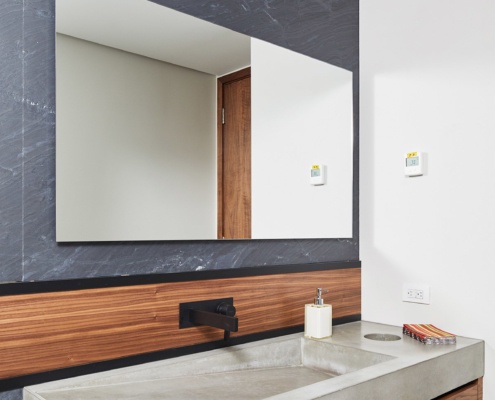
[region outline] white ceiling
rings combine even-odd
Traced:
[[[220,76],[250,65],[250,38],[246,36],[230,30],[145,0],[56,0],[56,28],[57,32],[115,48]]]

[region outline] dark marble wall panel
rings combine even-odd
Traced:
[[[49,250],[59,261],[54,265],[47,262],[40,263],[33,260],[31,273],[26,279],[44,280],[67,279],[85,277],[114,276],[131,274],[188,272],[192,271],[224,269],[267,265],[300,264],[345,260],[357,260],[357,256],[349,257],[358,251],[356,242],[351,240],[266,240],[262,241],[191,242],[145,243],[130,242],[126,243],[78,244],[65,244]],[[45,255],[36,254],[38,261]],[[29,265],[25,270],[30,271]]]
[[[94,243],[56,244],[55,239],[55,73],[54,17],[55,0],[5,0],[0,6],[0,47],[12,56],[5,60],[2,53],[0,77],[2,85],[1,101],[0,196],[0,238],[7,238],[0,245],[2,255],[0,281],[21,280],[49,280],[130,274],[161,273],[246,267],[264,265],[299,264],[359,259],[358,242],[358,123],[358,0],[282,1],[251,1],[229,2],[188,0],[184,1],[166,1],[172,6],[211,21],[352,70],[355,74],[355,161],[353,239],[244,241],[160,242]]]
[[[23,87],[23,42],[22,21],[23,15],[22,0],[3,0],[0,4],[0,281],[19,281],[22,277],[22,157],[23,104],[24,100]]]
[[[29,280],[32,269],[36,269],[37,260],[49,257],[54,266],[63,261],[58,253],[54,240],[55,234],[55,88],[55,12],[53,0],[29,0],[25,2],[24,19],[25,68],[24,73],[25,95],[30,101],[25,104],[24,139],[24,217],[23,221],[24,231],[24,278]]]
[[[240,1],[186,0],[151,0],[151,1],[229,28],[236,31],[264,40],[353,71],[358,68],[359,60],[358,52],[359,34],[359,2],[355,0],[297,0],[293,1],[279,0],[244,0]]]

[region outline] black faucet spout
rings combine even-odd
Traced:
[[[217,313],[205,311],[190,309],[189,311],[190,319],[193,324],[200,325],[205,325],[221,329],[232,332],[238,332],[238,318],[236,317],[224,315]]]
[[[224,330],[224,339],[227,340],[230,336],[230,332],[238,332],[238,319],[235,315],[237,311],[233,305],[233,298],[227,298],[225,299],[219,299],[185,303],[179,304],[179,329],[204,325]]]

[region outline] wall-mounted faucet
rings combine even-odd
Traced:
[[[184,303],[180,303],[179,308],[179,329],[195,326],[206,325],[224,330],[224,341],[230,337],[230,332],[238,332],[238,318],[235,316],[236,310],[233,304],[233,298],[225,298],[223,299],[218,299],[201,301]]]

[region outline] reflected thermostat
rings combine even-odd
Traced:
[[[405,154],[405,176],[419,176],[423,175],[424,165],[424,158],[422,152],[410,152]]]
[[[324,165],[320,164],[315,164],[311,166],[310,184],[313,185],[324,185],[325,183],[325,172],[326,168]]]

